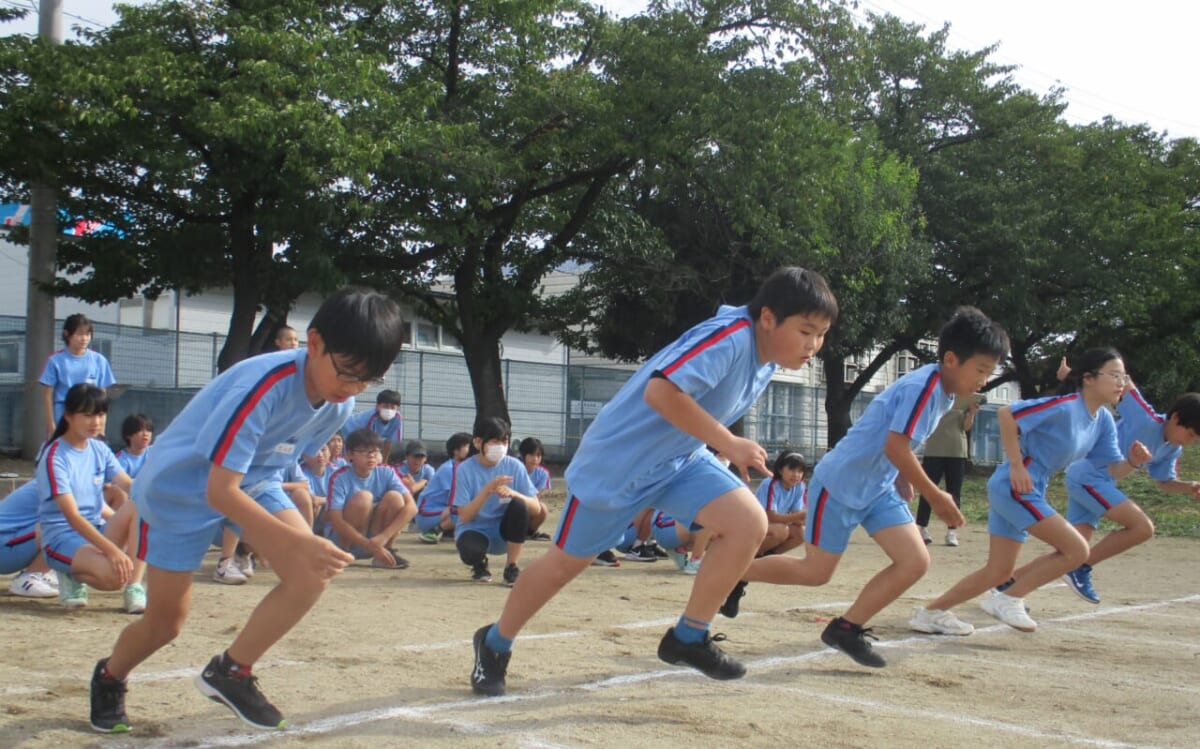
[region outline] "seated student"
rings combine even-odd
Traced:
[[[415,515],[415,504],[393,469],[382,463],[383,440],[369,429],[358,429],[345,438],[350,464],[334,472],[330,478],[328,498],[328,517],[333,533],[331,540],[354,554],[373,557],[373,566],[402,569],[409,567],[407,560],[395,553],[392,547],[396,537]]]
[[[129,557],[124,547],[135,538],[136,513],[132,503],[127,503],[106,523],[102,533],[103,484],[108,481],[127,493],[133,483],[106,444],[98,438],[103,433],[108,407],[108,397],[102,388],[80,383],[68,391],[62,416],[36,470],[39,500],[39,522],[42,542],[48,564],[59,573],[59,603],[68,608],[84,607],[88,602],[88,585],[104,590],[124,590],[124,609],[130,613],[142,613],[146,606],[146,594],[141,582],[145,564]]]
[[[417,515],[415,520],[421,542],[429,544],[436,544],[448,535],[452,538],[456,520],[456,513],[450,502],[454,491],[457,466],[468,456],[472,440],[471,434],[463,432],[452,434],[445,443],[448,459],[439,467],[419,498]]]
[[[538,495],[549,490],[551,485],[549,472],[541,464],[544,455],[542,442],[536,438],[528,437],[521,441],[517,450],[526,469],[532,485]],[[539,499],[537,510],[531,511],[529,531],[527,535],[529,540],[550,540],[550,535],[538,530],[545,521],[548,515],[546,504]]]
[[[394,443],[399,443],[403,438],[403,422],[399,415],[401,400],[400,393],[386,388],[378,393],[374,410],[365,411],[354,414],[346,423],[340,433],[347,436],[353,432],[362,429],[368,429],[384,439],[383,462],[387,463]]]
[[[29,481],[0,501],[0,574],[7,575],[20,572],[9,584],[9,592],[18,596],[32,598],[49,598],[57,596],[59,592],[57,575],[50,570],[38,546],[37,531],[39,501],[36,481]]]
[[[806,517],[805,498],[806,485],[803,479],[807,467],[802,454],[792,451],[784,451],[779,456],[772,467],[773,477],[762,481],[758,489],[757,496],[768,516],[768,531],[759,551],[760,556],[770,553],[783,554],[804,544],[804,522]]]
[[[617,545],[617,549],[623,552],[627,560],[640,562],[655,562],[660,558],[667,558],[671,556],[655,542],[652,523],[656,510],[649,507],[640,511],[628,528],[624,539]]]
[[[276,331],[274,338],[275,351],[294,350],[299,348],[299,339],[297,331],[289,325],[281,325]]]
[[[329,455],[327,467],[330,470],[336,470],[347,465],[348,462],[344,454],[344,439],[340,433],[335,433],[328,441],[326,445],[329,451]]]
[[[318,509],[314,495],[310,492],[310,483],[300,463],[295,461],[281,471],[281,487],[304,518],[309,527],[313,526]]]
[[[153,434],[153,424],[149,417],[143,414],[130,414],[122,423],[122,428],[121,432],[125,447],[116,453],[117,461],[129,476],[135,480],[143,465],[149,452]]]
[[[458,466],[452,502],[458,511],[458,523],[455,530],[456,545],[463,562],[472,567],[472,579],[478,582],[490,582],[488,554],[507,554],[503,575],[504,585],[513,586],[519,575],[518,561],[528,532],[530,512],[540,505],[524,465],[508,454],[510,427],[504,420],[493,417],[482,417],[476,420],[473,432],[473,455]]]
[[[405,450],[405,461],[396,467],[397,472],[406,487],[415,499],[419,499],[420,495],[434,475],[434,469],[427,464],[427,452],[423,443],[417,440],[412,440],[407,443]]]
[[[661,511],[655,511],[651,525],[654,538],[658,545],[664,548],[679,570],[691,575],[698,574],[704,555],[712,538],[712,532],[700,527],[691,530],[679,524],[669,515]]]
[[[309,485],[309,492],[313,499],[314,513],[313,528],[319,533],[325,524],[325,519],[323,515],[325,509],[329,483],[332,472],[328,469],[329,453],[328,445],[322,445],[315,455],[302,455],[301,460],[302,473]]]

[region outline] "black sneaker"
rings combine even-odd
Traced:
[[[887,665],[885,659],[874,651],[867,638],[878,640],[871,628],[865,628],[847,621],[841,617],[837,617],[826,627],[821,636],[822,642],[830,647],[844,652],[861,665],[876,668],[881,668]]]
[[[548,541],[552,538],[548,533],[532,530],[527,533],[527,540],[538,541]]]
[[[486,560],[473,564],[472,580],[476,582],[490,582],[492,578],[487,561]]]
[[[272,705],[258,688],[257,678],[252,675],[246,676],[232,676],[224,672],[221,666],[221,655],[214,657],[201,673],[195,678],[195,685],[200,692],[214,701],[221,703],[232,709],[239,718],[252,727],[266,729],[283,729],[287,723],[280,712]]]
[[[670,557],[666,550],[659,546],[656,541],[652,540],[648,542],[648,543],[656,558],[662,559],[666,559]]]
[[[731,619],[737,617],[740,609],[740,600],[745,594],[745,590],[748,583],[745,581],[739,581],[730,592],[725,601],[720,607],[719,612],[724,616]]]
[[[443,530],[441,536],[441,540],[446,541],[446,540],[453,541],[455,537],[455,531],[452,529],[448,530]]]
[[[647,544],[640,544],[632,547],[629,551],[624,554],[625,559],[637,562],[656,562],[658,558],[653,549]]]
[[[502,576],[504,584],[508,587],[513,587],[518,579],[520,572],[520,568],[514,563],[505,566]]]
[[[740,678],[745,675],[746,667],[721,650],[715,643],[726,640],[725,634],[712,635],[706,632],[704,641],[688,645],[677,639],[672,628],[668,630],[660,641],[657,653],[659,658],[668,664],[682,664],[693,667],[711,678],[719,680],[728,680]]]
[[[508,664],[511,657],[511,651],[506,653],[498,653],[490,649],[486,644],[486,635],[492,625],[485,625],[475,632],[473,639],[475,662],[471,677],[471,686],[475,693],[487,696],[501,696],[505,694],[506,688],[505,678]]]
[[[131,731],[125,710],[124,700],[127,689],[126,680],[104,679],[101,675],[108,658],[97,661],[90,686],[90,724],[94,730],[106,733],[122,733]]]
[[[612,550],[607,550],[597,555],[591,563],[592,566],[611,567],[620,567],[620,561],[616,556]]]
[[[392,555],[396,565],[391,569],[407,569],[409,566],[409,561],[400,555],[393,549],[389,548],[389,551]]]

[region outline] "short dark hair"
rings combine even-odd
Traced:
[[[518,454],[522,457],[533,454],[540,455],[544,455],[543,443],[538,438],[532,437],[527,437],[520,442],[518,448]]]
[[[148,431],[153,432],[154,427],[150,418],[143,414],[132,414],[123,419],[121,430],[122,438],[128,446],[131,436],[142,431]]]
[[[69,338],[81,329],[85,329],[94,334],[94,326],[88,317],[81,313],[75,313],[65,318],[62,334],[62,338],[65,343],[69,342]]]
[[[384,404],[400,406],[402,402],[401,400],[401,396],[397,391],[389,389],[384,389],[379,392],[376,397],[376,405]]]
[[[383,450],[385,444],[383,438],[370,429],[357,429],[345,438],[344,451],[348,454],[351,452],[365,448],[371,448]]]
[[[795,451],[783,451],[777,458],[772,468],[773,474],[778,475],[785,468],[799,469],[803,472],[807,471],[807,465],[803,455]]]
[[[1177,415],[1177,421],[1180,426],[1187,428],[1200,435],[1200,393],[1186,393],[1180,396],[1167,414],[1168,419],[1173,415]]]
[[[475,420],[473,431],[473,437],[478,438],[485,443],[491,441],[501,441],[507,443],[511,437],[511,427],[505,420],[498,417],[480,417]]]
[[[452,456],[454,452],[464,446],[470,446],[472,443],[472,435],[465,432],[459,432],[453,434],[446,440],[445,444],[447,455]]]
[[[361,369],[363,377],[376,378],[387,372],[399,354],[404,338],[404,325],[398,305],[390,298],[378,292],[355,287],[344,287],[323,301],[308,328],[319,332],[327,352],[344,356],[350,365]]]
[[[752,318],[757,321],[763,308],[769,308],[779,321],[795,315],[815,315],[829,319],[832,324],[838,318],[838,304],[824,277],[817,272],[794,266],[777,269],[762,283],[755,296],[747,305]]]
[[[1002,326],[993,321],[977,308],[969,306],[962,306],[957,309],[939,333],[937,355],[939,363],[943,361],[947,352],[953,352],[960,363],[976,355],[984,354],[1001,360],[1009,353],[1009,339]]]

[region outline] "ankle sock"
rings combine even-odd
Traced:
[[[485,643],[490,650],[499,653],[506,653],[512,651],[513,639],[503,637],[499,632],[497,627],[494,623],[489,629],[485,637]]]
[[[685,644],[695,644],[703,642],[709,631],[711,623],[706,621],[698,620],[682,615],[673,630],[674,636],[681,642]]]

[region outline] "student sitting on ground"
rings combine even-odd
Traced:
[[[346,437],[346,449],[351,463],[331,476],[328,500],[328,516],[334,534],[331,540],[360,557],[373,557],[373,566],[403,569],[408,567],[408,561],[394,552],[392,547],[398,534],[415,516],[415,504],[393,469],[382,463],[383,439],[368,429],[359,429]]]
[[[427,462],[427,452],[423,443],[417,440],[412,440],[407,443],[405,450],[405,460],[397,466],[396,470],[402,481],[413,497],[419,500],[420,495],[434,476],[434,470]]]
[[[437,470],[432,479],[422,492],[418,504],[416,523],[420,539],[423,543],[436,544],[448,535],[452,538],[456,522],[456,510],[449,504],[454,492],[457,466],[468,457],[472,441],[471,435],[461,431],[447,439],[445,446],[449,458]]]

